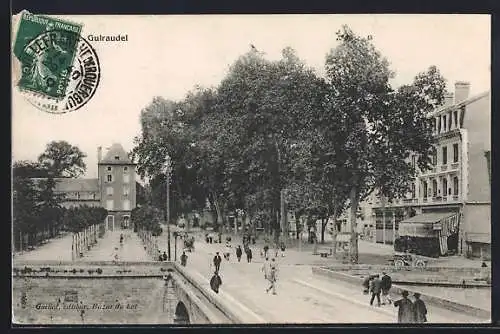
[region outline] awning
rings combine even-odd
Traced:
[[[440,212],[438,213],[424,213],[410,218],[403,221],[399,223],[399,228],[398,232],[399,236],[422,237],[438,237],[437,231],[441,231],[443,228],[443,221],[448,221],[447,219],[458,215],[456,212]],[[448,230],[447,225],[444,229]]]

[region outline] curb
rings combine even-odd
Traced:
[[[417,292],[421,294],[421,299],[430,304],[452,311],[476,316],[482,319],[491,319],[491,312],[480,308],[462,304],[442,298],[430,295],[413,289],[409,289],[393,284],[391,290],[391,295],[400,295],[403,290],[413,293]],[[362,286],[363,278],[352,276],[344,273],[334,272],[334,271],[322,268],[317,268],[313,267],[312,270],[313,274],[333,279],[341,280],[355,285]]]

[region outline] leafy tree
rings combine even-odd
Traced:
[[[65,141],[53,141],[47,144],[45,151],[38,157],[38,163],[50,172],[53,177],[77,177],[83,174],[86,169],[86,165],[83,160],[87,156],[77,146],[73,146]]]
[[[356,215],[359,201],[375,189],[381,194],[390,199],[401,196],[408,191],[409,181],[415,173],[408,159],[413,152],[419,156],[418,163],[423,170],[427,167],[429,154],[432,146],[431,127],[425,116],[442,102],[444,90],[444,80],[435,67],[431,67],[427,72],[418,75],[412,85],[404,86],[394,92],[388,81],[393,75],[388,62],[373,45],[370,38],[359,37],[345,25],[337,34],[339,43],[327,56],[326,63],[327,80],[330,86],[329,99],[333,109],[339,113],[340,125],[348,131],[341,150],[345,154],[346,180],[350,186],[349,202],[351,213],[351,247],[350,256],[352,262],[358,262],[358,247],[356,229]]]

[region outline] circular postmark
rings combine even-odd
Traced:
[[[99,59],[95,50],[88,41],[75,32],[63,30],[48,30],[27,42],[23,50],[22,65],[22,78],[18,86],[21,93],[30,103],[39,109],[48,113],[61,114],[77,110],[84,106],[94,95],[99,85],[101,73]]]

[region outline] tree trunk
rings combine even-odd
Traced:
[[[322,218],[321,225],[321,244],[324,244],[324,239],[325,231],[328,220],[324,218]]]
[[[351,188],[350,195],[350,224],[351,238],[350,253],[350,257],[351,263],[357,264],[359,256],[358,251],[358,239],[357,235],[356,216],[358,205],[358,190],[356,184]]]

